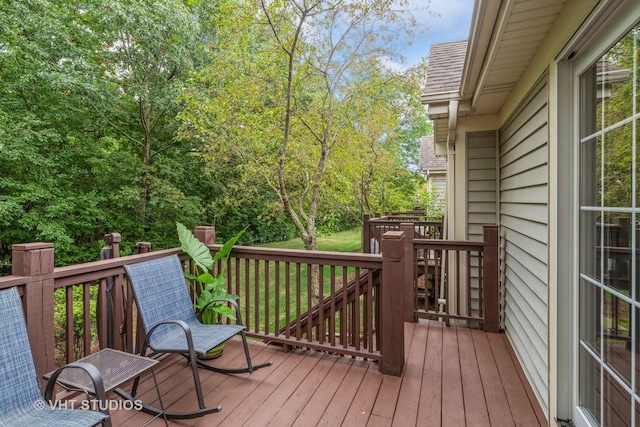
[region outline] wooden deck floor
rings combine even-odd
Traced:
[[[505,335],[487,333],[462,327],[446,327],[435,321],[424,321],[417,324],[405,324],[407,365],[403,377],[381,375],[375,363],[314,352],[299,350],[285,353],[278,347],[252,342],[251,351],[255,362],[273,361],[273,366],[259,370],[250,375],[227,375],[200,370],[207,405],[222,405],[222,411],[194,420],[169,421],[172,426],[340,426],[507,426],[512,425],[535,426],[548,424],[517,362]],[[155,370],[165,406],[175,410],[196,409],[197,404],[190,371],[182,357],[171,355],[160,363]],[[132,411],[112,412],[114,426],[142,425],[150,419],[149,415]],[[239,366],[243,359],[240,341],[230,343],[218,363]],[[142,384],[137,397],[149,403],[158,400],[150,375]],[[161,419],[150,424],[156,426],[165,425]]]

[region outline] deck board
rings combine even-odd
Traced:
[[[538,422],[536,415],[525,389],[521,383],[512,379],[516,378],[520,379],[517,370],[501,336],[493,334],[488,336],[489,340],[496,363],[500,367],[499,371],[509,406],[516,425],[533,425]]]
[[[463,396],[461,371],[456,329],[448,328],[443,335],[443,341],[442,356],[444,363],[442,365],[442,376],[443,380],[442,395],[442,426],[450,427],[465,425],[464,401]]]
[[[401,388],[393,419],[393,425],[402,426],[416,426],[417,420],[417,414],[422,383],[422,374],[424,367],[425,360],[424,356],[426,348],[428,333],[428,328],[415,328],[409,351]]]
[[[495,425],[506,426],[515,424],[507,402],[507,398],[500,375],[498,367],[494,358],[488,338],[488,334],[478,330],[472,330],[472,336],[478,360],[478,365],[481,366],[480,372],[483,388],[491,425]],[[519,377],[514,379],[519,381]]]
[[[402,377],[381,375],[375,362],[303,350],[282,351],[280,347],[250,342],[251,352],[256,363],[272,360],[273,366],[261,369],[252,374],[226,375],[200,369],[206,404],[222,406],[222,411],[197,419],[168,422],[173,426],[307,426],[312,425],[335,426],[431,426],[548,425],[505,336],[462,327],[448,327],[436,321],[421,321],[416,324],[405,324],[406,366]],[[190,369],[180,355],[170,355],[162,360],[155,370],[165,405],[172,410],[196,409],[197,405]],[[244,361],[241,341],[231,340],[217,364],[238,367]],[[112,414],[114,426],[142,425],[150,419],[149,415],[132,411],[117,411]],[[138,396],[146,402],[154,403],[157,399],[153,382],[150,376],[143,378]],[[150,426],[164,426],[163,420],[155,420]]]
[[[473,423],[474,427],[479,427],[490,426],[489,417],[482,385],[479,366],[470,329],[458,328],[457,332],[461,372],[465,415],[466,419],[473,419]]]
[[[342,424],[346,426],[366,426],[373,409],[373,407],[385,376],[380,373],[375,366],[369,366],[361,384],[352,402],[348,412]]]
[[[284,425],[290,425],[304,427],[318,424],[325,410],[333,399],[339,387],[342,383],[349,370],[349,365],[342,357],[337,357],[330,371],[324,378],[319,386],[314,390],[312,390],[312,395],[308,402],[303,402],[300,416],[293,420],[293,422]]]
[[[323,414],[317,426],[332,426],[341,425],[351,407],[353,407],[352,403],[368,369],[360,364],[351,365],[349,358],[336,363],[350,364],[349,369],[346,375],[333,397],[331,401],[324,410]]]
[[[429,323],[427,344],[425,354],[425,359],[424,368],[422,376],[422,384],[418,414],[418,421],[421,426],[441,426],[442,398],[442,343],[444,326],[440,323],[431,322]]]

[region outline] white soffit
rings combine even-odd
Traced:
[[[502,5],[492,29],[481,25],[473,29],[481,34],[472,35],[472,39],[482,39],[481,33],[491,32],[491,37],[477,81],[475,88],[467,87],[468,93],[473,93],[472,104],[472,114],[495,114],[499,112],[504,102],[530,64],[534,56],[551,30],[558,16],[565,6],[566,0],[505,0]],[[466,64],[466,67],[474,68],[473,64]],[[473,60],[480,60],[477,54]],[[472,82],[476,80],[472,77],[468,80]]]

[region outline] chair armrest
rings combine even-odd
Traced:
[[[193,340],[191,330],[187,323],[182,320],[167,320],[158,323],[152,327],[146,335],[143,344],[141,348],[141,356],[143,356],[146,349],[149,345],[149,341],[152,334],[158,327],[165,325],[171,324],[175,324],[181,327],[185,334],[187,341],[188,347],[190,351],[194,351]]]
[[[54,387],[60,374],[67,369],[80,369],[86,372],[89,376],[92,382],[94,389],[96,398],[105,403],[101,409],[101,410],[105,415],[109,416],[107,399],[102,376],[97,368],[93,365],[89,363],[79,362],[72,362],[55,370],[51,375],[46,385],[44,397],[47,402],[51,402],[53,395]]]

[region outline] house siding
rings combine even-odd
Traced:
[[[435,175],[432,177],[430,177],[430,188],[431,188],[435,187],[438,194],[444,195],[446,192],[446,176],[445,174],[441,174],[439,175]]]
[[[505,329],[516,351],[534,391],[545,412],[549,415],[548,388],[549,351],[548,332],[548,202],[548,100],[547,81],[546,76],[539,80],[511,117],[500,130],[499,164],[500,200],[500,224],[504,249],[503,267],[505,296]]]
[[[468,190],[467,197],[467,240],[483,241],[483,224],[497,224],[497,136],[496,131],[482,131],[467,133],[467,175],[467,186]],[[473,257],[471,261],[471,294],[472,314],[478,315],[479,303],[477,257]]]
[[[484,131],[482,132],[471,132],[467,134],[467,186],[468,190],[467,199],[467,239],[472,240],[482,241],[482,225],[487,224],[495,224],[497,220],[497,182],[496,131]]]

